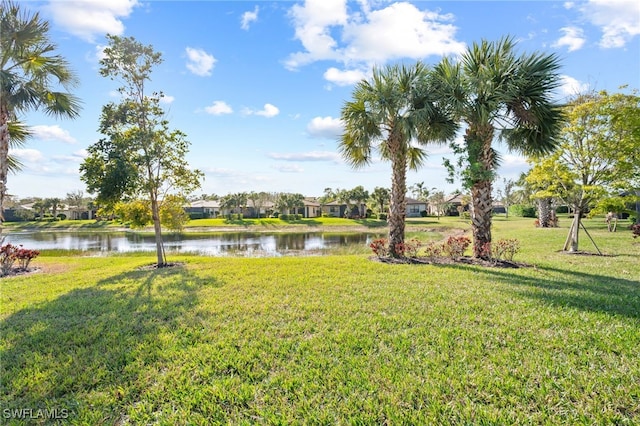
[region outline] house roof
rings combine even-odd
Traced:
[[[197,200],[190,203],[189,206],[197,208],[197,207],[208,208],[219,208],[220,206],[219,202],[217,201],[203,200]]]

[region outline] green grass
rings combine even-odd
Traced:
[[[108,230],[111,228],[118,228],[123,226],[117,222],[109,221],[83,220],[61,220],[59,221],[39,221],[17,222],[7,222],[3,223],[3,226],[8,232],[13,231],[38,229],[43,230],[49,229],[56,230],[66,229],[83,230],[90,230],[94,231],[103,229]]]
[[[159,270],[137,270],[153,262],[152,255],[93,257],[43,256],[33,262],[45,270],[35,275],[0,279],[1,409],[69,409],[68,425],[137,424],[193,425],[228,424],[640,424],[640,246],[625,229],[611,234],[595,219],[585,223],[605,256],[559,254],[570,222],[564,219],[558,229],[534,229],[532,220],[495,218],[493,238],[519,238],[523,249],[515,259],[533,265],[529,268],[503,269],[456,265],[389,265],[370,261],[367,254],[316,257],[240,258],[171,257],[183,266]],[[451,218],[438,221],[427,219],[409,221],[409,231],[425,238],[467,223]],[[581,249],[594,251],[583,233]],[[2,418],[9,424],[25,424],[18,420]]]

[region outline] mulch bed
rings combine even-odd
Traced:
[[[0,275],[0,278],[6,278],[18,276],[29,275],[35,273],[41,272],[41,268],[35,267],[25,269],[21,268],[12,268],[7,275]]]
[[[428,257],[405,257],[401,258],[383,257],[372,256],[368,258],[373,261],[390,264],[420,264],[425,265],[429,264],[442,265],[453,265],[458,264],[478,266],[488,267],[517,269],[518,268],[531,267],[533,265],[505,260],[487,260],[465,256],[460,258],[440,257],[426,258]]]

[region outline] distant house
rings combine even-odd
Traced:
[[[424,214],[421,212],[427,211],[428,206],[426,201],[422,201],[407,197],[405,197],[406,209],[406,217],[420,217]]]
[[[320,203],[314,198],[304,198],[303,204],[304,202],[303,212],[302,214],[304,218],[311,218],[318,217],[322,216],[322,211]]]
[[[351,208],[345,203],[337,201],[333,201],[321,205],[321,213],[329,217],[346,217],[351,218],[362,217],[366,215],[366,206],[364,203],[358,204],[354,202],[351,204]]]
[[[220,205],[218,201],[201,200],[197,200],[192,202],[188,205],[184,207],[186,213],[192,218],[214,218],[220,216]]]

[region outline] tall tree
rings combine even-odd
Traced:
[[[162,62],[161,54],[154,51],[152,46],[145,46],[131,37],[125,38],[107,35],[108,45],[104,50],[104,57],[100,62],[101,76],[120,81],[123,85],[118,89],[122,97],[119,103],[109,103],[103,107],[99,130],[105,137],[88,148],[89,154],[81,166],[82,177],[90,193],[98,193],[97,202],[109,206],[123,199],[136,198],[141,194],[148,198],[151,207],[156,245],[157,263],[158,267],[166,266],[160,214],[160,204],[166,193],[175,192],[184,195],[200,187],[201,171],[189,169],[185,158],[189,145],[185,134],[178,130],[171,130],[160,105],[161,92],[148,93],[146,84],[150,79],[151,71]]]
[[[20,124],[19,115],[29,110],[40,110],[52,116],[75,118],[80,110],[78,99],[68,92],[55,90],[60,87],[66,91],[78,82],[65,59],[55,53],[58,47],[49,40],[49,23],[41,18],[38,13],[29,13],[21,10],[19,5],[11,1],[3,1],[0,5],[0,227],[0,238],[2,233],[4,201],[7,191],[7,180],[9,168],[18,166],[14,158],[9,158],[9,147],[12,142],[18,142],[22,139],[17,132],[22,131],[24,136],[26,129]]]
[[[606,200],[609,204],[611,192],[621,187],[621,180],[627,179],[629,189],[638,183],[633,183],[633,167],[638,168],[637,163],[633,164],[640,148],[640,138],[630,138],[627,126],[621,127],[615,118],[622,108],[635,105],[635,109],[640,109],[640,97],[630,98],[603,92],[581,94],[573,98],[566,107],[567,121],[560,134],[560,144],[555,154],[534,161],[534,166],[528,175],[527,180],[538,184],[538,196],[553,196],[558,197],[572,208],[574,216],[564,247],[564,251],[575,252],[579,251],[579,231],[582,226],[581,221],[583,215],[601,200]]]
[[[412,194],[416,200],[423,201],[427,201],[429,197],[429,189],[424,187],[425,184],[423,180],[423,182],[418,182],[410,186],[409,189],[411,190]]]
[[[68,192],[66,195],[65,201],[69,208],[74,214],[71,219],[80,219],[82,209],[87,205],[85,200],[84,193],[81,189],[76,191]]]
[[[387,214],[387,211],[384,207],[389,204],[390,198],[390,191],[388,188],[380,187],[375,187],[371,195],[371,199],[377,207],[379,214]]]
[[[383,159],[391,162],[392,174],[391,196],[389,212],[389,243],[391,256],[396,257],[403,255],[395,249],[404,242],[406,207],[406,177],[407,169],[417,169],[423,162],[426,156],[425,145],[431,142],[444,142],[454,138],[457,128],[455,122],[440,103],[439,97],[432,88],[432,78],[427,66],[419,62],[412,66],[393,65],[382,68],[374,68],[372,79],[360,81],[355,87],[352,95],[353,99],[344,104],[341,111],[341,117],[345,127],[339,146],[342,155],[353,167],[357,168],[369,165],[374,158],[372,152],[377,151]]]
[[[528,155],[552,152],[556,144],[556,138],[562,123],[562,109],[552,101],[553,92],[561,83],[559,72],[560,65],[557,56],[538,53],[516,55],[514,38],[505,37],[496,42],[482,41],[471,46],[458,61],[443,59],[435,70],[439,80],[438,90],[453,107],[466,128],[463,146],[453,146],[458,155],[463,185],[471,190],[472,202],[471,215],[475,257],[491,256],[486,251],[487,243],[491,243],[492,185],[499,158],[493,147],[495,138],[505,141],[510,150]]]

